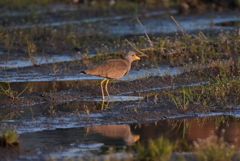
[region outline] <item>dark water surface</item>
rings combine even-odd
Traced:
[[[180,141],[181,145],[181,151],[189,151],[193,145],[193,142],[199,139],[206,139],[214,136],[223,137],[225,141],[236,146],[239,150],[240,146],[240,119],[228,115],[226,116],[214,116],[198,118],[189,118],[174,120],[166,120],[146,123],[144,124],[124,124],[106,125],[72,128],[60,128],[53,130],[47,130],[29,133],[24,133],[20,135],[21,144],[21,148],[28,150],[36,150],[40,154],[49,157],[54,154],[57,157],[67,157],[71,156],[74,157],[79,156],[83,158],[90,154],[98,155],[107,153],[111,147],[115,147],[116,151],[121,151],[127,147],[132,147],[137,141],[146,144],[151,139],[156,139],[161,136],[163,136],[173,142]]]

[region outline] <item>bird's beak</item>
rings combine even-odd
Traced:
[[[133,141],[135,142],[139,140],[140,139],[140,135],[134,135],[134,137]]]
[[[140,57],[136,56],[134,57],[138,60],[140,60]]]

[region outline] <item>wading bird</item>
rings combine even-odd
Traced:
[[[129,51],[124,57],[124,59],[111,59],[106,61],[99,65],[94,66],[91,68],[81,72],[81,73],[93,75],[98,76],[106,78],[102,80],[100,84],[102,93],[102,100],[106,99],[104,97],[103,83],[106,81],[105,88],[105,90],[108,96],[108,101],[110,98],[110,96],[108,90],[108,84],[110,79],[117,79],[122,77],[129,71],[131,67],[131,63],[136,60],[140,60],[141,59],[137,56],[136,55],[134,51]]]

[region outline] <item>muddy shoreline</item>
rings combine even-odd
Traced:
[[[154,95],[157,95],[158,91],[155,91],[156,89],[163,90],[167,88],[166,90],[177,88],[183,86],[190,86],[193,84],[203,84],[208,82],[209,78],[213,78],[221,74],[220,69],[215,67],[216,68],[206,68],[206,69],[189,72],[186,72],[182,74],[173,76],[151,76],[144,79],[141,79],[128,82],[126,81],[121,81],[113,82],[115,81],[110,81],[109,91],[111,96],[118,95],[127,95],[123,93],[127,93],[134,96],[142,96],[147,97],[141,102],[146,104],[150,107],[154,105]],[[89,99],[94,98],[100,98],[101,93],[98,82],[98,81],[91,85],[79,86],[67,88],[63,90],[54,92],[42,92],[34,93],[13,99],[8,97],[1,98],[0,105],[2,110],[12,110],[19,107],[24,108],[24,106],[40,105],[49,106],[56,105],[64,103],[77,101],[80,102],[85,102]],[[139,101],[131,101],[124,104],[137,104]],[[157,98],[155,101],[155,104],[160,105],[156,101],[160,101],[161,103],[161,98]],[[99,110],[97,107],[93,107],[92,110]],[[122,106],[120,101],[119,105],[113,105],[116,106]],[[237,75],[237,71],[231,74]],[[163,107],[162,108],[168,109],[169,107]],[[80,109],[84,109],[80,107]]]

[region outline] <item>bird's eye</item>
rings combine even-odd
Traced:
[[[134,55],[131,56],[134,57]]]

